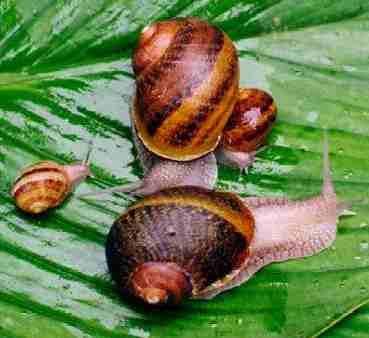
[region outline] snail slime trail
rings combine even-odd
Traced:
[[[315,254],[330,246],[335,239],[338,219],[343,210],[344,203],[338,203],[330,176],[328,158],[328,146],[324,146],[324,180],[321,195],[300,201],[292,201],[286,198],[264,198],[251,197],[242,199],[233,193],[219,192],[197,187],[180,187],[168,189],[150,195],[135,204],[116,220],[109,233],[106,245],[106,253],[109,270],[120,291],[123,296],[132,295],[146,304],[155,305],[179,304],[183,298],[210,299],[222,292],[242,284],[265,265]]]

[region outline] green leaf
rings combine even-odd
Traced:
[[[358,338],[367,336],[367,331],[369,323],[369,305],[364,305],[357,309],[353,309],[353,314],[344,320],[336,324],[336,326],[322,336],[326,337],[347,338],[347,337],[354,338]]]
[[[369,70],[369,3],[365,0],[259,0],[231,1],[81,0],[1,0],[0,5],[0,221],[0,336],[5,337],[169,337],[312,337],[324,332],[326,337],[363,337],[369,328],[368,304],[369,266],[369,209],[367,204],[369,175]],[[64,163],[80,160],[86,155],[89,142],[93,139],[92,168],[95,177],[79,185],[78,192],[84,192],[135,180],[142,176],[132,142],[128,113],[134,80],[130,64],[130,57],[140,30],[149,22],[175,16],[199,16],[223,28],[236,43],[240,56],[242,86],[254,86],[271,92],[279,105],[278,121],[268,140],[268,148],[258,155],[257,161],[246,175],[226,167],[220,167],[218,187],[246,195],[283,196],[299,199],[318,193],[321,185],[322,143],[323,128],[328,130],[333,176],[338,196],[352,203],[356,216],[341,218],[336,243],[329,249],[313,257],[267,266],[247,283],[210,301],[187,301],[181,309],[151,311],[119,298],[107,272],[104,253],[105,237],[113,221],[134,200],[124,195],[89,201],[72,197],[59,208],[41,217],[30,217],[17,210],[8,194],[11,184],[20,168],[35,161],[49,159]]]

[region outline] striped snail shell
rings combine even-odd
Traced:
[[[164,190],[145,198],[134,205],[115,222],[109,234],[106,247],[107,262],[113,277],[123,294],[131,294],[150,304],[175,304],[180,302],[183,297],[195,295],[215,283],[223,280],[227,275],[240,266],[248,256],[248,248],[253,236],[254,220],[249,210],[235,194],[223,193],[195,187],[183,187]]]
[[[246,168],[252,164],[258,150],[264,143],[276,119],[277,113],[277,108],[272,96],[263,90],[252,88],[241,88],[239,91],[239,98],[227,123],[223,131],[221,142],[216,153],[218,161],[228,165],[242,169]]]
[[[222,145],[225,148],[232,151],[244,152],[248,152],[256,150],[262,144],[276,119],[277,112],[277,108],[271,95],[262,90],[253,88],[244,88],[239,90],[239,98],[235,106],[231,116],[223,132]]]
[[[212,151],[219,143],[222,131],[230,115],[238,97],[239,69],[238,59],[235,47],[229,37],[222,31],[206,22],[193,18],[185,18],[159,22],[146,28],[141,34],[137,48],[133,57],[133,66],[136,76],[136,92],[134,102],[133,120],[139,137],[146,147],[152,152],[162,157],[179,161],[186,161],[198,158]]]
[[[88,165],[85,163],[70,165],[63,165],[50,161],[43,161],[29,166],[24,169],[16,179],[11,190],[11,194],[14,199],[17,206],[25,212],[32,214],[39,214],[62,203],[75,186],[90,174]]]

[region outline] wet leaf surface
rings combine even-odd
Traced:
[[[309,337],[325,331],[325,337],[363,337],[369,328],[368,303],[369,267],[369,209],[367,204],[369,175],[369,97],[368,93],[369,71],[369,3],[362,0],[309,0],[298,2],[290,0],[207,1],[56,0],[2,0],[0,7],[0,336],[5,337],[172,337]],[[272,93],[279,107],[278,122],[268,140],[268,147],[258,155],[257,161],[247,174],[225,167],[220,168],[218,187],[245,195],[303,197],[318,193],[321,185],[322,143],[323,128],[328,130],[333,176],[338,196],[352,203],[357,216],[341,218],[336,244],[315,257],[271,265],[260,272],[246,284],[209,301],[189,301],[176,311],[150,311],[118,298],[107,272],[104,254],[104,239],[113,221],[133,200],[125,195],[108,197],[102,200],[71,198],[59,208],[41,217],[29,217],[15,209],[9,195],[9,188],[18,171],[27,164],[46,158],[67,164],[85,157],[89,142],[93,139],[92,170],[95,176],[79,186],[78,191],[84,192],[139,179],[142,175],[132,142],[128,114],[134,79],[130,65],[130,56],[139,32],[147,24],[155,20],[188,15],[205,18],[224,29],[236,43],[240,56],[242,86],[258,87]]]

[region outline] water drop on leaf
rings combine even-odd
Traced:
[[[361,241],[360,244],[360,251],[367,251],[369,248],[369,243],[366,241]]]

